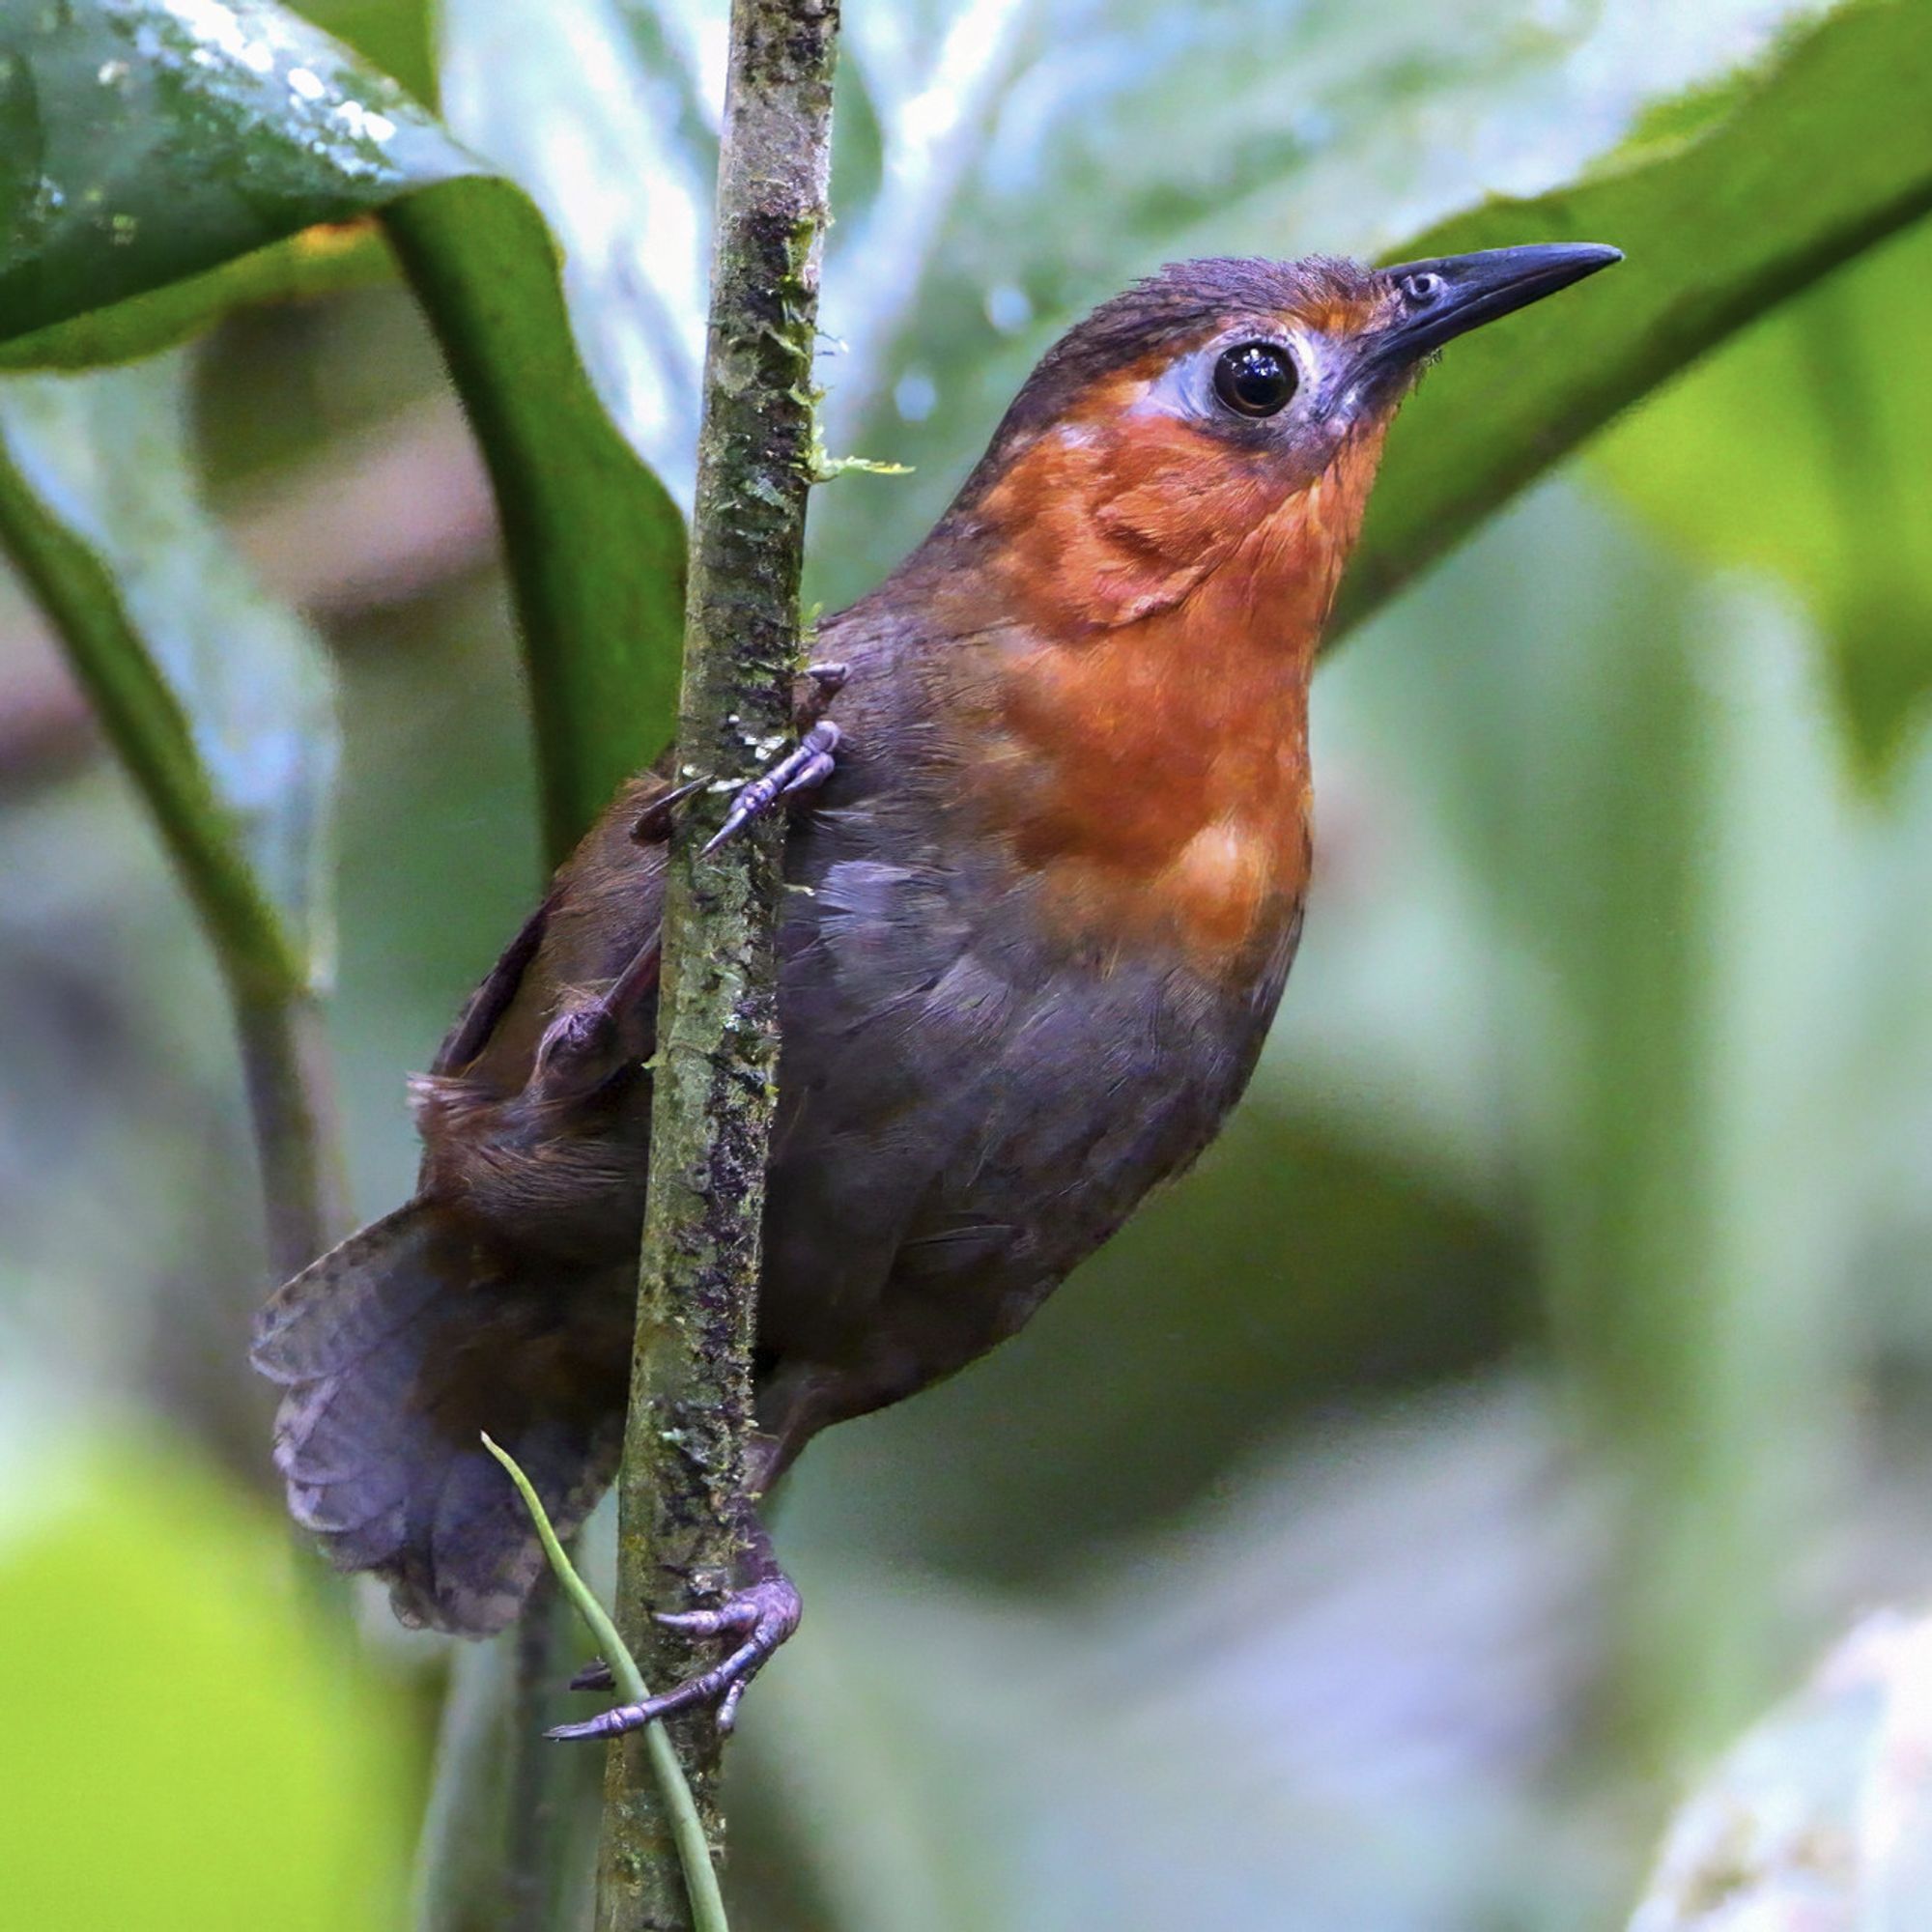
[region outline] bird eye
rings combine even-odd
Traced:
[[[1213,374],[1214,390],[1224,405],[1238,414],[1253,418],[1271,416],[1281,411],[1294,395],[1299,381],[1293,357],[1285,349],[1268,342],[1252,342],[1228,349],[1218,357]]]
[[[1407,299],[1418,305],[1426,305],[1434,301],[1440,294],[1444,286],[1444,277],[1433,271],[1423,271],[1405,277],[1401,285],[1402,292]]]

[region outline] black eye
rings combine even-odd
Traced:
[[[1218,358],[1212,375],[1216,394],[1225,405],[1237,413],[1254,419],[1278,413],[1293,396],[1299,381],[1293,357],[1285,349],[1267,342],[1253,342],[1228,349]]]
[[[1414,304],[1422,306],[1432,303],[1441,292],[1444,286],[1443,276],[1432,271],[1422,271],[1406,277],[1401,284],[1402,293]]]

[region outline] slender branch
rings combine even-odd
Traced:
[[[263,1188],[270,1261],[273,1274],[283,1280],[303,1269],[338,1238],[346,1223],[347,1191],[319,1006],[306,991],[261,998],[231,973],[231,993]]]
[[[729,1582],[738,1549],[766,1162],[778,1070],[775,933],[781,892],[779,830],[767,826],[700,864],[694,855],[723,815],[724,798],[710,795],[680,828],[670,860],[648,1195],[632,1389],[619,1497],[618,1622],[650,1682],[671,1683],[694,1666],[691,1647],[652,1624],[648,1607],[717,1601]],[[798,597],[812,441],[811,372],[820,247],[826,223],[832,74],[838,24],[837,0],[734,0],[680,710],[681,766],[694,773],[741,774],[787,731],[800,646]],[[640,1739],[612,1747],[596,1919],[602,1932],[680,1932],[691,1923],[674,1844]],[[716,1858],[723,1844],[715,1783],[720,1747],[708,1713],[671,1723]]]

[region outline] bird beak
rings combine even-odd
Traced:
[[[1373,384],[1402,374],[1457,336],[1514,312],[1623,259],[1619,249],[1600,244],[1564,243],[1517,246],[1400,264],[1379,271],[1386,282],[1401,296],[1405,312],[1367,340],[1358,376]]]

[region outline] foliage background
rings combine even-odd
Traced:
[[[814,1446],[780,1524],[809,1620],[752,1701],[735,1775],[741,1922],[778,1932],[1251,1924],[1430,1932],[1619,1923],[1682,1786],[1865,1603],[1927,1593],[1932,1106],[1932,775],[1918,701],[1932,659],[1930,231],[1918,227],[1837,271],[1646,402],[1353,633],[1317,686],[1321,872],[1302,955],[1256,1089],[1215,1152],[1064,1290],[1022,1339],[952,1385]],[[29,1925],[378,1927],[399,1922],[446,1657],[290,1553],[265,1459],[268,1397],[239,1366],[267,1266],[228,1009],[187,906],[18,584],[0,586],[0,1648],[12,1662],[0,1763],[0,1921]],[[814,504],[816,594],[842,602],[916,538],[1060,321],[1131,273],[1186,251],[1381,250],[1491,194],[1538,195],[1673,152],[1823,10],[1789,6],[1208,4],[1183,14],[1141,0],[849,1],[826,375],[832,446],[916,464],[911,479],[843,478]],[[242,310],[163,362],[68,386],[9,378],[19,407],[100,410],[130,475],[155,473],[122,434],[159,394],[183,399],[195,469],[254,574],[323,637],[342,728],[298,732],[301,767],[336,807],[332,1042],[356,1208],[374,1214],[406,1192],[414,1163],[400,1084],[526,908],[542,867],[537,789],[508,600],[480,468],[415,305],[393,279]],[[558,0],[547,34],[498,0],[449,0],[440,32],[407,0],[340,0],[306,10],[415,88],[531,192],[562,239],[580,348],[612,417],[676,492],[686,487],[722,9]],[[281,632],[228,661],[245,684],[308,648]],[[1672,241],[1720,255],[1739,212]]]

